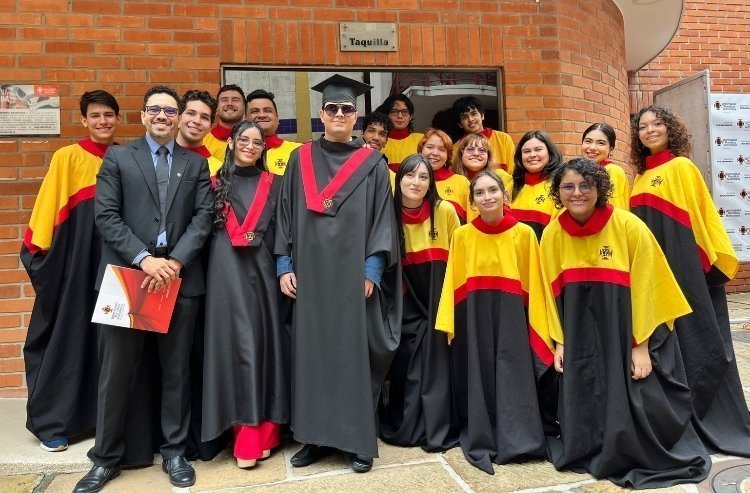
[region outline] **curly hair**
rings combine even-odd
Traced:
[[[676,156],[689,157],[692,150],[692,143],[690,133],[683,121],[668,109],[653,105],[651,105],[642,109],[634,115],[631,121],[631,128],[630,132],[631,144],[630,160],[631,164],[638,174],[642,174],[646,168],[646,157],[651,155],[650,151],[641,141],[639,135],[639,126],[641,117],[648,112],[652,113],[663,122],[667,129],[668,145],[668,149]]]
[[[521,189],[525,184],[525,176],[526,170],[522,160],[523,147],[525,143],[532,139],[536,139],[542,142],[547,148],[549,159],[541,173],[543,178],[548,178],[563,162],[563,158],[561,153],[550,137],[545,131],[538,130],[528,132],[521,137],[515,149],[514,158],[515,167],[513,171],[513,194],[515,198]]]
[[[369,125],[374,124],[380,124],[386,132],[387,135],[393,128],[393,124],[387,114],[375,111],[365,116],[362,125],[362,133],[366,130]]]
[[[432,136],[438,136],[441,140],[447,152],[447,157],[445,167],[451,168],[453,145],[452,141],[448,135],[441,130],[433,128],[428,128],[417,146],[417,151],[420,155],[425,144]]]
[[[469,174],[467,169],[463,165],[462,160],[465,149],[469,146],[482,147],[487,150],[487,160],[485,166],[480,171],[487,169],[495,169],[497,166],[492,151],[489,144],[489,140],[484,136],[480,134],[470,134],[458,141],[456,145],[457,146],[456,161],[453,165],[453,171],[458,174],[468,177]]]
[[[604,207],[608,202],[613,192],[613,188],[609,174],[606,169],[590,159],[584,158],[574,158],[558,167],[551,176],[549,196],[554,202],[557,209],[561,209],[564,207],[561,200],[559,188],[564,175],[569,171],[577,173],[583,177],[586,183],[596,188],[597,194],[597,198],[595,206],[598,208]]]
[[[230,202],[230,196],[236,167],[235,160],[235,143],[238,137],[242,135],[245,131],[251,128],[255,128],[259,131],[261,140],[264,138],[264,132],[261,126],[257,123],[253,121],[244,120],[234,126],[230,137],[233,143],[232,147],[227,149],[224,161],[217,173],[213,190],[214,199],[213,208],[214,218],[213,223],[213,227],[215,231],[221,230],[225,227],[227,214],[227,208]],[[257,168],[263,171],[267,171],[267,167],[265,163],[266,157],[266,149],[264,148],[256,164]]]

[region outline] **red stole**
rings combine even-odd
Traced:
[[[225,228],[229,237],[231,244],[236,247],[250,245],[256,237],[255,228],[265,207],[275,175],[272,173],[263,171],[256,192],[242,225],[240,225],[236,216],[228,202],[224,208],[227,214]]]
[[[360,148],[351,155],[337,172],[328,185],[320,192],[317,183],[313,166],[312,155],[312,145],[309,143],[302,145],[299,149],[300,165],[307,209],[323,214],[324,210],[329,209],[334,205],[333,200],[334,196],[370,155],[374,150],[364,147]]]

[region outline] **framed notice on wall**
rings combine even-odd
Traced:
[[[60,99],[57,85],[40,85],[6,84],[0,83],[0,137],[25,136],[55,136],[60,135]]]
[[[741,261],[750,261],[750,94],[738,94],[712,93],[710,104],[710,125],[712,166],[713,198],[737,254]]]

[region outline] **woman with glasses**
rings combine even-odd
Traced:
[[[440,130],[430,128],[424,134],[417,147],[417,152],[427,158],[434,172],[437,189],[440,197],[453,205],[462,222],[466,222],[466,212],[469,206],[469,180],[464,176],[453,173],[450,160],[453,148],[452,141],[446,133]]]
[[[403,284],[403,308],[400,343],[390,369],[390,386],[381,415],[380,437],[386,442],[404,446],[420,445],[426,451],[442,451],[457,445],[457,432],[451,425],[450,365],[448,344],[444,336],[433,329],[442,287],[451,235],[460,223],[454,207],[439,198],[430,162],[423,156],[414,153],[403,161],[396,175],[394,202],[400,234]]]
[[[562,155],[546,132],[536,130],[528,132],[520,139],[514,155],[515,168],[512,175],[513,179],[513,197],[510,205],[512,214],[520,221],[532,227],[540,240],[543,230],[559,213],[549,195],[549,177],[562,163]]]
[[[264,161],[263,129],[255,122],[243,121],[235,126],[229,139],[224,163],[215,177],[214,196],[214,232],[211,238],[207,272],[202,440],[206,441],[216,438],[231,428],[234,433],[234,454],[239,468],[253,467],[257,460],[264,460],[279,443],[280,425],[289,421],[289,406],[287,376],[283,365],[281,304],[273,252],[275,206],[282,178],[268,171]]]
[[[613,189],[609,202],[616,207],[629,210],[630,184],[623,168],[610,160],[611,154],[615,147],[616,135],[614,128],[605,123],[593,123],[582,133],[581,155],[604,167],[609,173]]]
[[[554,368],[560,374],[559,411],[560,434],[547,437],[549,459],[557,469],[585,470],[598,479],[607,479],[622,487],[641,488],[664,487],[685,482],[698,482],[705,478],[711,466],[710,458],[691,424],[690,393],[675,331],[675,320],[689,313],[690,308],[656,240],[644,223],[632,214],[607,203],[612,192],[611,179],[605,168],[586,158],[577,158],[559,167],[551,178],[550,196],[558,209],[566,208],[544,231],[540,248],[550,336],[555,342]]]
[[[513,183],[512,176],[497,165],[494,159],[494,155],[487,138],[480,134],[469,134],[457,143],[456,161],[454,165],[454,170],[456,174],[465,176],[470,180],[480,172],[484,170],[489,170],[493,171],[501,177],[509,197],[512,197],[512,189]],[[469,205],[467,212],[467,222],[470,222],[479,215],[478,210],[474,205]]]
[[[750,457],[750,418],[738,372],[732,341],[725,289],[724,285],[736,275],[739,265],[736,254],[699,169],[690,161],[691,137],[684,123],[667,109],[650,105],[638,112],[631,122],[631,163],[637,172],[630,201],[631,210],[647,224],[661,246],[682,290],[691,306],[693,313],[677,321],[676,329],[692,395],[694,425],[709,451]]]
[[[545,455],[544,433],[535,388],[535,377],[547,370],[553,361],[552,344],[548,336],[537,239],[532,229],[504,212],[505,194],[503,181],[493,171],[485,170],[476,175],[471,183],[472,202],[479,210],[479,217],[455,231],[451,242],[445,278],[435,328],[446,333],[451,346],[452,378],[456,420],[460,430],[460,445],[468,461],[489,474],[495,473],[492,465]]]
[[[375,111],[388,115],[393,127],[388,133],[388,140],[381,151],[386,155],[389,167],[394,173],[398,171],[400,163],[408,156],[417,152],[417,146],[424,134],[413,131],[413,124],[415,107],[410,98],[403,94],[391,94]]]

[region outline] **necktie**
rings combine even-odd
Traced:
[[[168,150],[165,146],[160,146],[157,151],[156,173],[159,197],[160,215],[159,234],[163,233],[166,229],[166,222],[167,212],[166,208],[169,177],[169,166],[167,158]]]

